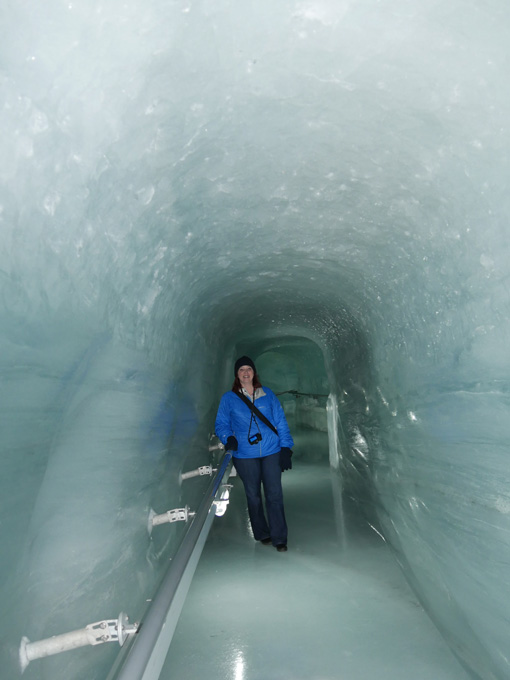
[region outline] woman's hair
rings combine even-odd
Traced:
[[[235,392],[239,392],[242,390],[242,386],[238,376],[236,375],[235,379],[232,386],[232,391]],[[252,384],[255,389],[263,387],[262,386],[262,385],[259,378],[255,370]]]

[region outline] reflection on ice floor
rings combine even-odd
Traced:
[[[199,564],[161,676],[162,680],[367,680],[466,680],[467,675],[449,650],[410,590],[384,542],[348,512],[343,519],[335,515],[333,499],[333,475],[326,463],[311,463],[296,459],[293,470],[284,474],[284,489],[289,530],[289,553],[283,553],[254,542],[250,534],[242,484],[235,478],[229,509],[224,517],[216,519]]]

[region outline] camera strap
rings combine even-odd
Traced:
[[[253,414],[254,414],[278,436],[278,431],[271,422],[267,419],[265,415],[261,413],[259,409],[243,394],[239,392],[234,393],[249,407]]]

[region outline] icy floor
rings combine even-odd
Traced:
[[[241,482],[236,478],[227,515],[215,521],[194,578],[161,676],[162,680],[366,680],[466,680],[467,676],[409,589],[384,542],[350,513],[343,513],[335,502],[334,477],[325,463],[307,463],[296,460],[293,470],[283,475],[289,533],[289,551],[283,554],[253,541],[249,531]]]

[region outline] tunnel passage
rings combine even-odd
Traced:
[[[247,343],[247,347],[238,346],[236,354],[242,355],[247,354],[251,357],[256,357],[256,365],[259,375],[263,375],[266,383],[279,397],[287,417],[292,416],[296,424],[327,432],[326,413],[326,405],[329,394],[329,383],[324,364],[324,358],[319,347],[307,338],[291,337],[283,338],[277,339],[266,338],[257,346],[255,342]],[[317,408],[317,418],[314,418],[314,408]]]
[[[22,634],[34,639],[129,609],[137,616],[180,537],[177,529],[150,542],[145,528],[148,508],[184,503],[196,493],[179,485],[179,470],[203,456],[219,394],[228,385],[230,360],[241,345],[297,337],[314,341],[323,353],[329,386],[338,406],[343,485],[372,514],[428,613],[475,678],[509,677],[507,585],[509,511],[508,436],[509,245],[507,72],[510,18],[503,0],[443,3],[394,0],[231,3],[225,0],[189,4],[134,0],[108,3],[29,3],[5,7],[1,45],[0,276],[2,398],[0,523],[2,604],[13,616],[1,623],[2,665],[10,679],[17,676],[16,649]],[[72,661],[48,661],[46,673],[91,680],[90,658],[77,651]]]

